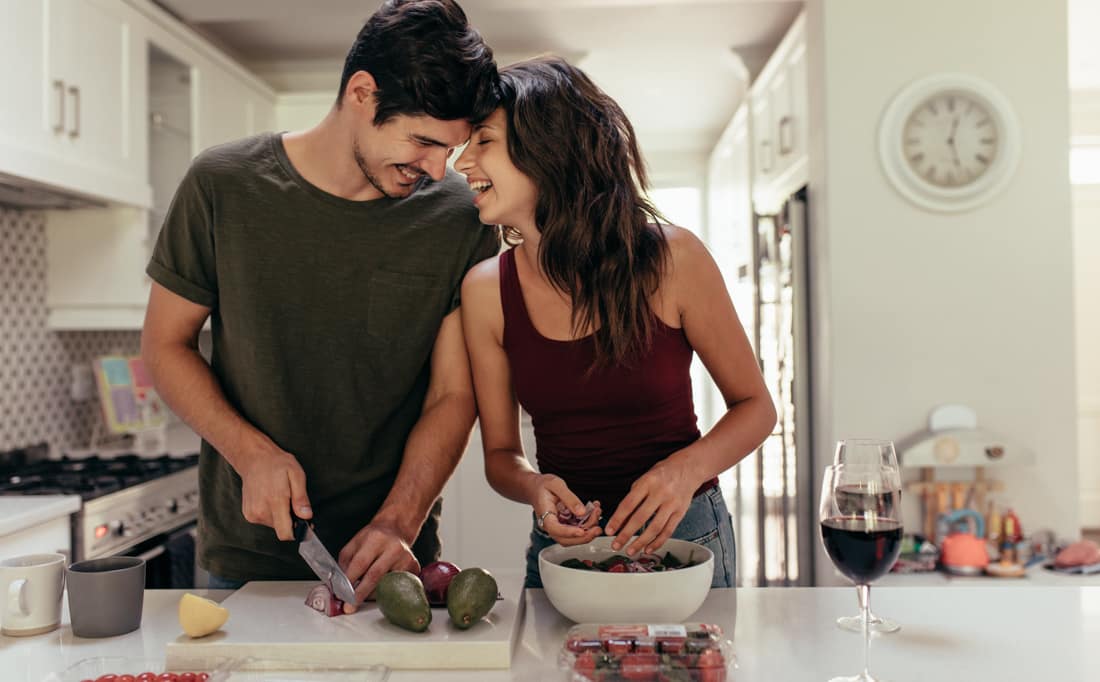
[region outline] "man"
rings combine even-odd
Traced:
[[[292,541],[292,513],[315,522],[319,538],[333,550],[363,600],[388,570],[412,570],[439,557],[439,494],[463,453],[476,414],[457,306],[459,287],[465,271],[500,248],[496,232],[480,224],[466,183],[445,165],[451,152],[469,138],[471,121],[485,117],[494,107],[496,69],[492,54],[454,0],[389,0],[365,23],[347,57],[336,105],[316,127],[303,132],[259,135],[208,150],[196,158],[176,193],[147,271],[154,281],[142,336],[142,354],[160,395],[203,439],[200,460],[199,558],[215,587],[235,587],[251,579],[308,579],[313,576]],[[212,330],[212,357],[209,366],[197,352],[197,336],[209,316]]]

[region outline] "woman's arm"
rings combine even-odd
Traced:
[[[738,318],[718,267],[702,242],[686,229],[671,227],[666,229],[672,253],[672,267],[662,286],[661,298],[674,301],[687,338],[721,392],[728,410],[709,432],[693,444],[671,455],[638,479],[606,525],[607,535],[617,535],[614,546],[621,547],[648,519],[653,519],[643,534],[627,548],[628,554],[639,550],[654,551],[670,537],[690,504],[694,493],[702,484],[733,466],[756,448],[771,432],[776,422],[776,411],[743,328]]]
[[[540,474],[531,466],[524,453],[520,433],[518,404],[512,384],[509,364],[503,346],[503,313],[500,297],[498,260],[494,258],[476,265],[465,277],[462,287],[462,319],[471,365],[485,459],[485,473],[490,486],[503,496],[518,502],[531,505],[539,518],[547,511],[556,512],[559,500],[579,515],[583,514],[584,505],[557,476]],[[584,543],[601,534],[597,525],[584,530],[559,524],[554,513],[545,516],[544,529],[561,544]]]

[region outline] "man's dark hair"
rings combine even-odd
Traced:
[[[358,71],[366,71],[372,75],[376,83],[374,125],[380,125],[396,115],[424,115],[443,120],[483,120],[496,108],[495,89],[497,72],[492,50],[469,24],[464,12],[454,0],[388,0],[366,22],[346,58],[337,101],[340,105],[351,76]]]

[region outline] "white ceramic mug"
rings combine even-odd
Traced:
[[[59,626],[60,620],[66,556],[56,553],[20,556],[0,561],[0,597],[3,601],[3,609],[0,615],[0,630],[6,636],[28,636],[52,631]]]

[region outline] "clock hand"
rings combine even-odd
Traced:
[[[960,117],[956,116],[953,121],[951,131],[947,142],[951,149],[956,167],[961,167],[961,163],[955,142],[955,135],[960,121]]]

